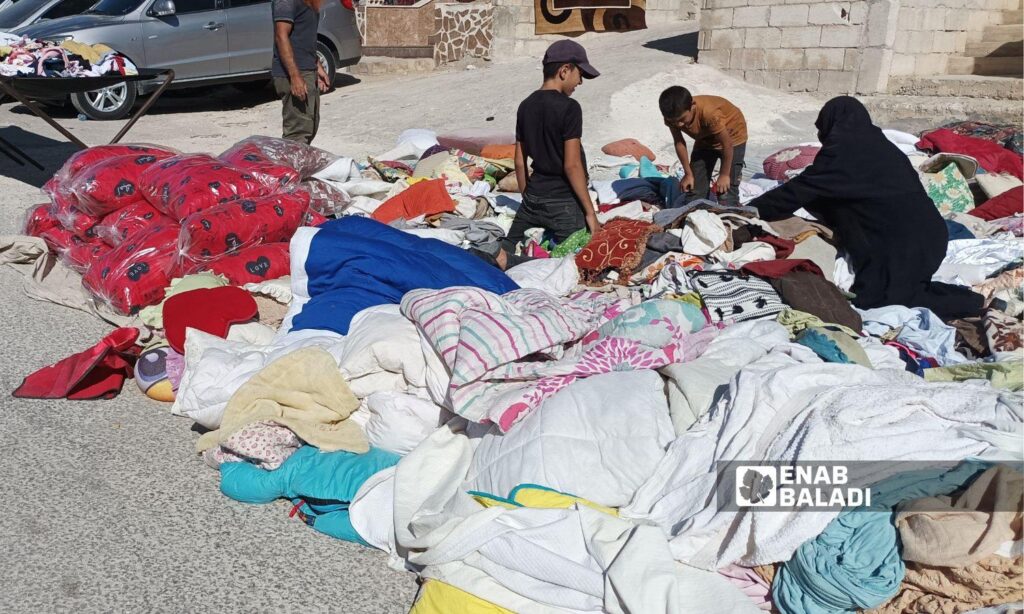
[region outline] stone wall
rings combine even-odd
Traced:
[[[456,4],[439,4],[435,14],[436,28],[433,59],[439,65],[458,61],[467,57],[491,60],[493,28],[493,5],[488,2],[472,2]]]
[[[819,91],[833,93],[847,93],[857,91],[877,91],[880,86],[878,66],[892,61],[889,36],[897,19],[896,6],[892,0],[817,1],[785,4],[770,0],[704,0],[698,44],[699,49],[698,62],[720,68],[733,75],[753,83],[789,91]]]
[[[1015,10],[1019,8],[1019,0],[902,0],[899,12],[891,71],[891,76],[922,76],[943,74],[947,72],[947,61],[952,56],[963,54],[968,43],[978,41],[982,31],[986,26],[1002,24],[1003,10]]]
[[[882,93],[888,90],[890,75],[942,75],[947,57],[963,52],[969,39],[977,38],[983,28],[1001,18],[999,11],[1017,7],[1017,0],[704,0],[701,8],[698,62],[719,68],[732,75],[753,83],[789,91],[818,91],[828,93]]]

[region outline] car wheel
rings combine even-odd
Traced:
[[[123,83],[118,85],[89,92],[73,94],[71,99],[74,106],[78,111],[93,120],[117,120],[128,116],[134,106],[137,96],[136,87]]]
[[[337,71],[337,61],[332,50],[327,45],[322,42],[318,42],[316,47],[317,61],[329,77],[330,83],[329,91],[333,90]]]

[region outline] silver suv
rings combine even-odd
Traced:
[[[258,88],[268,81],[272,58],[273,30],[270,0],[100,0],[97,4],[79,15],[44,21],[15,30],[16,34],[38,39],[61,40],[69,38],[88,44],[102,43],[124,54],[138,66],[152,69],[171,68],[177,73],[172,87],[181,88],[224,83],[250,83]],[[339,65],[350,64],[359,58],[361,46],[350,1],[327,0],[321,9],[317,48],[318,59],[329,75],[334,75]],[[145,81],[146,85],[120,85],[89,93],[72,95],[71,101],[79,111],[93,120],[122,119],[130,112],[138,96],[149,93],[160,84]]]

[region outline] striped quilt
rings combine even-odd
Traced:
[[[703,326],[703,321],[695,324],[684,318],[652,318],[648,325],[662,328],[667,340],[662,347],[650,347],[639,337],[604,333],[622,328],[601,325],[627,319],[632,327],[640,306],[630,308],[630,300],[587,291],[562,300],[537,289],[520,289],[500,296],[477,288],[461,287],[442,290],[413,290],[402,299],[401,312],[416,324],[424,338],[438,353],[451,372],[447,404],[452,411],[475,422],[495,422],[505,432],[545,399],[580,378],[616,370],[652,369],[695,356],[710,340],[710,335],[689,335],[692,331]]]

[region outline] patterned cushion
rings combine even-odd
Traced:
[[[690,280],[693,287],[701,295],[712,321],[716,323],[728,321],[739,322],[758,319],[773,318],[783,310],[784,306],[779,296],[769,283],[760,278],[743,276],[735,272],[726,271],[691,272]]]
[[[772,154],[763,161],[764,174],[773,180],[784,181],[794,176],[796,171],[801,171],[812,163],[821,147],[811,145],[799,145],[786,148]]]

